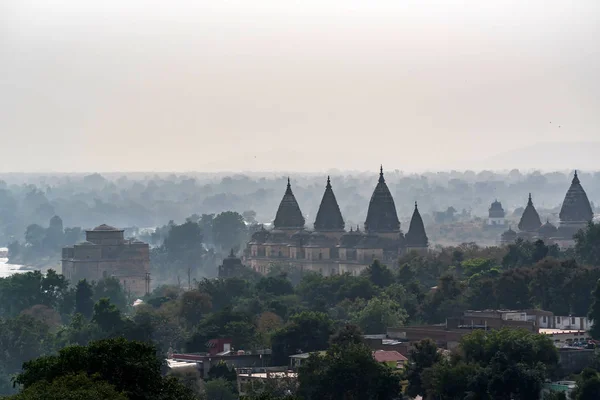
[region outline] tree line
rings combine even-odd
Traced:
[[[159,226],[170,219],[180,223],[193,213],[216,214],[231,210],[243,214],[248,210],[254,210],[257,222],[270,222],[273,218],[286,186],[287,174],[275,173],[267,175],[184,174],[74,174],[37,175],[33,174],[3,174],[0,178],[0,247],[24,237],[26,228],[33,224],[44,226],[55,215],[63,216],[65,226],[80,226],[87,229],[105,223],[116,226],[146,228]],[[526,173],[515,170],[505,173],[486,171],[459,171],[406,174],[396,170],[388,170],[385,175],[402,223],[407,222],[412,214],[414,201],[418,201],[426,224],[445,222],[438,214],[452,209],[463,215],[486,216],[489,205],[497,197],[506,209],[511,211],[524,206],[529,192],[534,193],[541,216],[556,214],[570,183],[570,174],[558,172],[542,173],[538,172]],[[377,179],[377,169],[372,173],[333,173],[332,180],[335,192],[348,228],[365,220],[368,202]],[[325,176],[293,174],[294,192],[308,221],[313,221],[325,187]],[[580,178],[591,200],[600,198],[600,174],[581,172]]]

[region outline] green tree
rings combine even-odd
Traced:
[[[465,399],[465,395],[474,390],[472,383],[475,377],[482,372],[482,368],[476,364],[467,364],[463,362],[459,362],[455,365],[445,360],[441,360],[429,368],[424,369],[421,375],[422,383],[426,394],[426,398],[449,400],[461,400]]]
[[[219,311],[225,308],[233,306],[236,299],[250,295],[250,286],[248,282],[242,279],[235,277],[231,278],[221,279],[204,279],[198,283],[198,290],[202,293],[207,293],[210,297],[213,311]]]
[[[416,343],[413,350],[410,351],[409,356],[409,361],[406,368],[406,379],[409,381],[404,393],[413,398],[419,395],[425,395],[425,388],[422,379],[422,374],[425,369],[433,367],[433,366],[442,359],[435,343],[428,338]]]
[[[122,311],[126,311],[128,307],[128,300],[120,281],[114,277],[107,277],[99,281],[94,285],[92,298],[94,302],[98,302],[101,298],[106,298],[120,310]]]
[[[110,303],[110,300],[106,298],[101,298],[94,306],[94,312],[91,321],[97,324],[101,331],[108,333],[114,333],[120,330],[123,326],[124,322],[120,311],[115,305]]]
[[[246,234],[246,227],[243,216],[236,212],[229,211],[218,214],[212,222],[213,242],[223,250],[235,249],[239,248]]]
[[[56,380],[66,376],[83,373],[106,382],[114,387],[117,392],[122,392],[129,400],[144,400],[148,399],[165,400],[193,400],[190,392],[171,378],[162,377],[161,368],[163,361],[157,358],[156,349],[151,345],[139,342],[131,342],[121,338],[91,342],[88,346],[69,346],[60,350],[57,355],[46,356],[27,362],[23,366],[23,372],[17,376],[15,382],[20,385],[26,390],[41,382],[52,383]]]
[[[374,260],[372,264],[364,271],[364,275],[375,285],[379,287],[385,287],[393,283],[394,279],[392,271],[385,265],[381,264],[379,260]]]
[[[333,321],[324,313],[306,311],[291,317],[287,325],[274,333],[271,340],[273,353],[272,360],[275,365],[286,365],[288,362],[288,356],[295,354],[323,350],[327,348],[330,335],[333,333]]]
[[[63,276],[50,269],[45,275],[38,271],[28,272],[20,274],[15,274],[6,278],[0,278],[0,316],[9,317],[14,316],[20,313],[24,310],[36,305],[43,305],[49,307],[55,307],[60,304],[68,290],[68,283]]]
[[[8,399],[17,400],[99,400],[128,400],[127,396],[117,391],[113,386],[106,382],[90,377],[83,373],[73,375],[67,375],[56,379],[50,383],[44,380],[38,382],[32,385],[15,396],[8,397]]]
[[[366,334],[373,334],[384,333],[388,327],[398,327],[403,325],[407,317],[405,310],[401,308],[398,304],[390,299],[386,296],[381,296],[373,298],[367,302],[366,306],[358,311],[353,318],[353,322],[361,328]]]
[[[210,368],[208,372],[208,376],[209,380],[222,379],[227,381],[234,385],[237,381],[237,376],[236,372],[234,368],[230,368],[225,362],[221,361]]]
[[[330,339],[330,344],[339,346],[344,347],[352,345],[364,344],[363,334],[359,327],[351,324],[347,324],[339,329]]]
[[[190,221],[180,225],[171,225],[162,247],[164,250],[168,264],[176,264],[183,268],[198,268],[206,251],[203,245],[203,232],[198,224]]]
[[[26,228],[25,237],[25,242],[35,249],[41,250],[42,246],[46,233],[46,229],[41,226],[37,224],[31,224]]]
[[[400,377],[389,367],[374,360],[371,349],[364,345],[353,344],[346,347],[332,346],[325,355],[312,354],[309,358],[299,369],[299,387],[298,392],[304,400],[390,400],[397,399],[400,395]]]
[[[600,280],[598,280],[596,284],[596,288],[594,290],[592,295],[593,299],[590,310],[588,316],[592,323],[593,321],[594,323],[590,329],[590,333],[593,338],[597,340],[600,339]]]
[[[202,400],[235,400],[239,397],[235,393],[232,386],[231,382],[228,381],[222,378],[211,380],[205,383],[204,388],[204,393],[202,396]]]
[[[600,374],[596,371],[589,368],[585,368],[582,372],[577,379],[577,384],[575,389],[571,395],[571,399],[576,400],[595,400],[600,398]]]
[[[585,229],[581,230],[574,235],[575,243],[575,252],[579,260],[580,260],[584,263],[596,266],[600,266],[600,223],[589,223]]]
[[[94,310],[93,292],[93,288],[88,282],[84,279],[79,281],[76,287],[75,296],[75,313],[78,313],[82,315],[86,318],[91,318]]]
[[[179,311],[179,315],[188,327],[191,327],[197,324],[207,312],[209,312],[212,306],[211,301],[211,297],[206,293],[195,290],[187,291],[182,294],[179,300],[180,306]]]
[[[294,289],[291,282],[287,278],[287,276],[283,275],[275,276],[264,277],[260,279],[257,283],[255,287],[258,293],[263,296],[269,295],[276,296],[282,296],[289,295],[294,293]]]
[[[484,366],[490,363],[497,354],[499,352],[503,353],[512,363],[520,363],[530,366],[534,366],[539,363],[543,364],[550,372],[558,365],[558,353],[554,344],[547,336],[535,334],[523,329],[505,329],[486,331],[476,331],[462,338],[460,346],[466,362],[474,362]]]
[[[52,336],[49,332],[49,327],[45,324],[28,315],[22,315],[11,319],[0,319],[0,363],[7,374],[13,374],[19,371],[23,362],[36,358],[53,350],[53,345]]]

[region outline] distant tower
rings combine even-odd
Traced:
[[[345,225],[341,212],[331,185],[330,178],[328,177],[324,194],[314,222],[314,229],[319,232],[338,233],[340,237],[343,234]]]
[[[542,224],[538,213],[533,204],[531,194],[530,192],[527,205],[524,210],[519,223],[518,226],[520,232],[519,236],[525,239],[532,239],[537,235],[538,231]]]
[[[505,217],[505,212],[503,208],[501,203],[496,200],[490,205],[488,216],[488,222],[487,220],[488,225],[493,226],[505,226],[506,222]]]
[[[559,214],[560,222],[558,230],[558,235],[562,240],[572,242],[563,244],[568,246],[573,244],[573,237],[578,231],[586,226],[593,218],[593,212],[586,193],[581,185],[576,170],[571,184],[567,192]]]
[[[396,238],[400,231],[400,223],[397,214],[394,200],[385,182],[382,166],[381,168],[378,182],[370,200],[368,208],[367,217],[364,225],[366,233],[371,234],[378,234],[385,237]]]
[[[415,206],[413,214],[410,223],[409,229],[405,236],[405,240],[407,251],[414,249],[422,251],[428,249],[428,238],[426,234],[423,221],[418,209],[417,203],[415,201]]]
[[[273,224],[275,229],[286,230],[299,230],[304,228],[305,224],[305,220],[293,193],[291,187],[289,177],[288,179],[286,191],[281,201]]]

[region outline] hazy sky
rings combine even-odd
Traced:
[[[547,142],[600,142],[600,0],[302,0],[234,0],[228,1],[134,0],[0,0],[0,171],[94,171],[143,170],[147,171],[292,170],[318,171],[330,168],[376,170],[381,162],[389,169],[413,170],[459,168],[509,168],[524,158],[502,157],[503,152]],[[557,151],[542,168],[565,167],[559,160],[579,161],[582,155]],[[600,146],[583,145],[597,161]]]

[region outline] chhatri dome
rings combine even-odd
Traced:
[[[491,205],[489,209],[489,215],[488,213],[489,218],[504,218],[505,216],[505,212],[502,206],[501,202],[500,202],[496,199]]]

